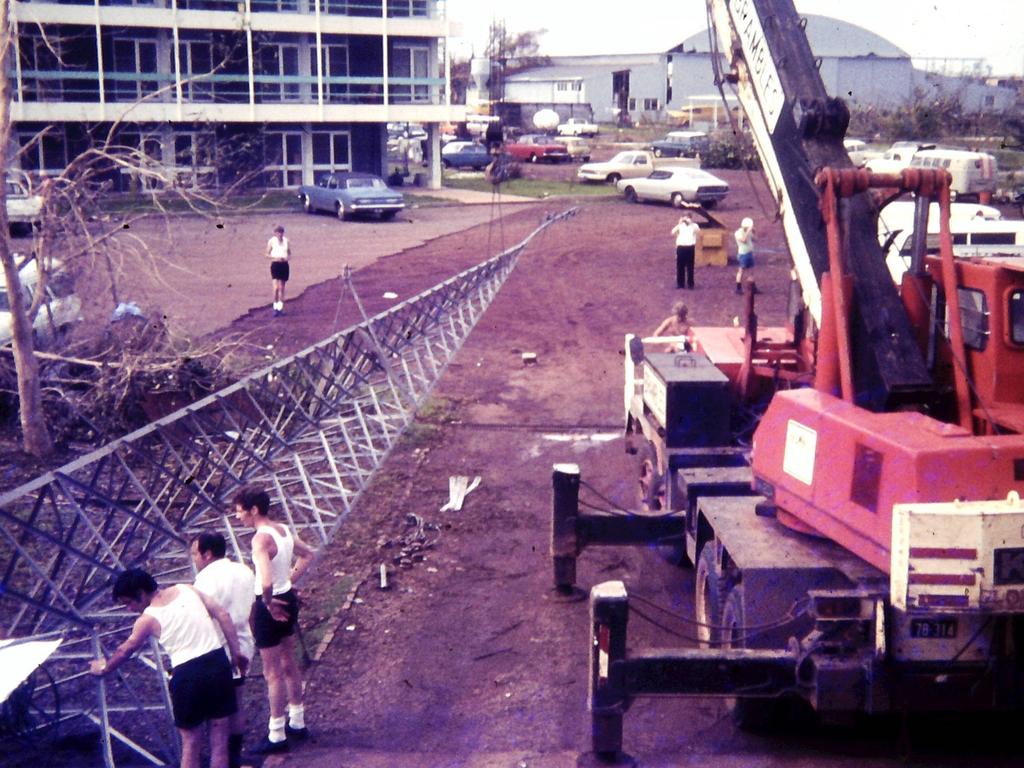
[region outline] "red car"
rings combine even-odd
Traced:
[[[571,159],[566,146],[555,142],[552,137],[541,134],[528,134],[521,136],[516,142],[505,145],[505,151],[517,161],[528,161],[534,163],[544,160],[552,162],[567,162]]]

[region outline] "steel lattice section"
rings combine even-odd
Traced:
[[[124,568],[143,564],[162,583],[193,580],[194,574],[187,550],[191,535],[204,527],[222,530],[239,555],[247,548],[228,521],[230,499],[241,483],[263,482],[288,521],[309,540],[328,542],[514,267],[520,252],[547,225],[576,213],[573,209],[548,220],[516,246],[414,297],[12,491],[0,495],[0,633],[9,638],[60,637],[64,644],[48,663],[61,704],[60,711],[47,713],[62,720],[85,717],[101,726],[106,764],[113,767],[112,737],[155,764],[174,761],[177,748],[170,717],[164,664],[155,645],[107,681],[86,675],[87,662],[103,649],[108,655],[125,636],[135,618],[110,604],[110,576]]]

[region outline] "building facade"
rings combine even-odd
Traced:
[[[439,124],[463,119],[464,107],[450,104],[448,44],[450,29],[443,0],[11,0],[11,18],[17,29],[11,71],[16,165],[27,172],[45,175],[59,172],[85,147],[113,131],[119,145],[130,147],[163,164],[177,185],[231,184],[246,176],[269,188],[315,183],[325,173],[348,170],[387,174],[387,123],[416,122],[427,128],[427,177],[430,184],[440,184]],[[126,171],[112,179],[115,189],[127,190],[148,183]]]

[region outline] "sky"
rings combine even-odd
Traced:
[[[667,50],[693,34],[706,30],[705,0],[631,0],[620,5],[595,0],[446,0],[449,19],[462,24],[462,36],[452,39],[453,55],[463,58],[483,52],[491,20],[503,20],[509,34],[546,28],[547,32],[540,37],[541,55],[565,55],[656,52]],[[1024,69],[1024,0],[812,0],[795,0],[799,13],[829,16],[853,23],[880,35],[915,58],[985,58],[993,74],[1021,74]],[[618,8],[622,16],[612,16],[613,8]]]

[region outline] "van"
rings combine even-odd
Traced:
[[[1008,250],[1015,253],[1017,246],[1024,246],[1024,220],[1003,219],[998,209],[986,205],[962,203],[951,204],[950,228],[955,254],[960,255],[986,255]],[[886,256],[886,263],[895,282],[899,283],[910,265],[913,234],[913,202],[899,201],[886,206],[880,214],[878,223],[879,241]],[[925,253],[934,255],[939,253],[939,228],[938,203],[931,203]]]
[[[910,163],[911,168],[939,168],[947,170],[952,178],[950,187],[953,199],[972,200],[988,203],[995,189],[997,180],[997,160],[992,154],[963,150],[933,148],[919,151],[915,153]]]
[[[910,165],[917,152],[935,148],[935,144],[921,144],[911,141],[896,141],[881,156],[868,159],[865,163],[865,168],[874,173],[897,173]]]

